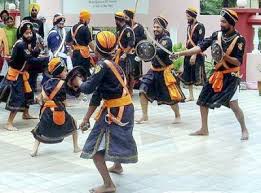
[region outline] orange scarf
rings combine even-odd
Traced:
[[[241,67],[233,67],[235,68],[226,69],[228,70],[219,71],[215,71],[209,79],[209,83],[212,84],[212,89],[213,87],[214,92],[221,92],[222,88],[223,88],[223,84],[224,74],[226,74],[234,72],[239,72],[240,68]]]

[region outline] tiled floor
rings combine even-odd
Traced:
[[[200,118],[199,109],[194,102],[186,103],[180,105],[182,116],[182,124],[172,124],[174,114],[168,106],[150,105],[149,113],[150,117],[148,124],[135,125],[134,134],[139,149],[139,163],[125,166],[124,174],[120,176],[112,175],[115,182],[118,187],[117,193],[261,193],[261,187],[261,111],[261,100],[256,91],[241,91],[240,96],[240,104],[245,113],[246,120],[250,133],[250,140],[245,142],[240,141],[240,128],[231,110],[224,107],[210,112],[209,120],[210,132],[210,137],[192,137],[187,134],[200,127]],[[33,138],[30,132],[37,122],[22,121],[20,114],[17,118],[16,125],[20,130],[16,132],[10,132],[3,129],[8,113],[4,109],[4,104],[0,104],[0,193],[87,193],[89,189],[100,184],[101,180],[91,160],[84,160],[79,158],[79,154],[72,153],[72,146],[70,136],[62,143],[54,145],[40,145],[40,155],[36,159],[29,156],[33,142]],[[87,104],[83,102],[78,102],[68,109],[79,122],[87,109]],[[139,103],[135,94],[135,115],[138,119],[141,114]],[[82,147],[89,133],[79,134]],[[38,106],[32,106],[33,115],[38,115]]]

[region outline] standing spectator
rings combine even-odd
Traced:
[[[35,35],[33,32],[33,27],[32,23],[28,22],[22,22],[20,29],[20,33],[22,34],[22,38],[17,41],[14,45],[12,55],[10,60],[7,74],[0,84],[0,102],[6,102],[6,110],[10,111],[9,117],[5,128],[13,131],[18,129],[13,125],[13,121],[18,111],[23,113],[22,119],[31,119],[35,118],[29,114],[29,105],[33,103],[34,99],[33,93],[30,85],[28,82],[29,77],[28,70],[34,68],[36,68],[50,59],[48,57],[44,58],[45,57],[39,58],[38,55],[38,47],[36,46]]]
[[[11,16],[7,16],[9,17],[5,18],[5,22],[6,26],[3,28],[5,32],[7,38],[9,50],[9,53],[11,53],[13,45],[14,45],[17,39],[16,35],[17,31],[17,29],[18,28],[14,27],[15,23],[14,18]]]
[[[40,5],[37,3],[31,3],[29,6],[29,10],[30,16],[26,17],[23,18],[23,22],[25,20],[31,22],[33,25],[33,33],[36,33],[36,41],[38,48],[42,49],[39,51],[43,51],[44,49],[44,28],[43,21],[39,19],[38,18],[38,14],[40,10]],[[37,79],[39,71],[31,70],[29,71],[30,77],[29,82],[34,92],[36,92],[37,83]],[[17,35],[18,39],[23,36],[19,32],[20,30],[18,30],[18,31]]]
[[[81,66],[86,72],[88,77],[91,75],[90,70],[92,63],[92,59],[90,55],[90,49],[94,51],[94,45],[92,41],[91,33],[88,27],[89,22],[90,24],[91,17],[91,13],[87,10],[81,10],[79,18],[79,22],[73,26],[69,32],[67,33],[66,40],[67,45],[68,45],[72,46],[73,50],[72,59],[72,63],[74,67],[77,66]]]
[[[5,22],[4,24],[5,18],[7,18],[9,16],[9,12],[7,10],[3,10],[2,12],[1,10],[0,16],[1,20],[0,23],[0,27],[4,27],[5,26]]]
[[[180,76],[180,80],[186,85],[188,85],[189,91],[189,96],[187,100],[185,101],[194,101],[193,86],[204,85],[204,84],[206,80],[206,76],[204,63],[205,59],[204,53],[201,53],[190,56],[185,56],[184,59],[184,70],[182,74]],[[205,28],[203,24],[197,21],[197,18],[198,12],[195,8],[191,7],[186,10],[187,24],[188,22],[187,33],[186,48],[189,49],[195,47],[204,39],[205,33]]]
[[[29,6],[29,8],[30,16],[25,17],[21,20],[26,20],[31,22],[33,25],[33,30],[43,38],[44,38],[44,28],[43,21],[37,18],[38,14],[40,10],[40,5],[37,3],[31,3]],[[22,36],[21,34],[17,33],[18,37],[18,39]]]
[[[5,73],[2,72],[3,67],[5,60],[5,56],[9,55],[8,42],[4,31],[1,27],[0,30],[0,81],[2,80],[5,74]]]

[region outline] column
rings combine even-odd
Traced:
[[[254,48],[252,52],[254,54],[260,54],[260,51],[258,50],[259,40],[258,32],[260,27],[261,27],[260,25],[253,25],[254,31],[254,35],[253,42]]]

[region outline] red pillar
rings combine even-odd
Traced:
[[[243,75],[243,80],[246,80],[246,59],[247,55],[245,54],[252,52],[253,48],[253,44],[254,32],[252,27],[252,23],[249,22],[249,18],[257,13],[261,13],[261,9],[243,8],[234,8],[233,10],[237,12],[238,16],[238,22],[235,27],[236,27],[236,29],[246,40],[245,50],[243,63],[241,67],[241,72]]]

